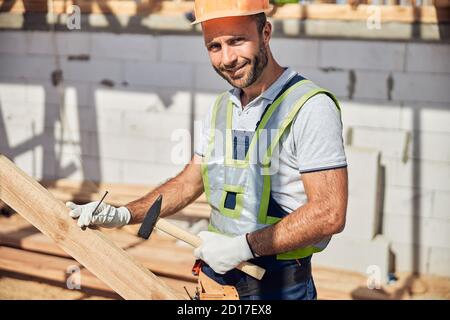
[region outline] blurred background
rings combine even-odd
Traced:
[[[270,16],[274,29],[271,47],[275,57],[283,66],[289,66],[338,96],[341,103],[350,178],[350,195],[346,230],[334,238],[327,250],[313,257],[320,299],[393,299],[426,298],[450,299],[450,0],[317,0],[313,1],[274,1],[274,9]],[[100,199],[106,189],[111,192],[105,202],[121,205],[135,199],[179,172],[191,156],[199,123],[218,94],[228,89],[228,85],[212,70],[199,27],[192,27],[193,1],[121,0],[0,0],[0,151],[33,177],[40,181],[60,199],[86,202]],[[66,284],[72,273],[66,270],[73,260],[4,205],[0,228],[0,298],[63,298],[72,299],[117,297],[86,272],[84,290],[68,290]],[[195,282],[190,275],[191,250],[161,235],[152,244],[137,242],[133,228],[110,234],[123,247],[131,250],[154,272],[164,277],[181,291]],[[174,217],[173,221],[195,233],[207,226],[208,209],[204,197]],[[169,243],[179,251],[179,261],[167,255]],[[41,262],[51,257],[54,264]],[[168,265],[178,266],[167,272]]]

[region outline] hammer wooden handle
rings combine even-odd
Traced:
[[[188,244],[196,248],[202,244],[202,240],[197,236],[190,233],[160,218],[157,221],[155,225],[156,228],[178,239],[183,241]],[[265,272],[265,269],[251,263],[247,262],[243,262],[236,267],[236,268],[249,275],[259,280],[261,280]]]

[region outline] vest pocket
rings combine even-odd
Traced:
[[[219,209],[221,214],[228,217],[235,219],[240,218],[242,212],[244,199],[244,187],[241,186],[225,185],[224,184],[222,192]]]

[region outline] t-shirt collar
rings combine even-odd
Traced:
[[[254,106],[259,105],[259,100],[262,99],[268,100],[268,103],[272,103],[275,99],[285,84],[295,76],[298,73],[292,69],[288,67],[274,83],[266,90],[259,96],[250,102],[245,108],[249,108]],[[234,106],[242,108],[240,99],[241,89],[239,88],[234,88],[230,90],[231,96],[230,98]]]

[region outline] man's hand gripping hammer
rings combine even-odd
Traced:
[[[196,248],[201,245],[202,241],[200,238],[170,223],[159,217],[161,209],[162,195],[160,195],[148,211],[138,232],[138,236],[145,239],[149,238],[152,232],[155,227],[160,230]],[[243,262],[235,268],[259,280],[261,280],[265,272],[263,268],[248,262]]]

